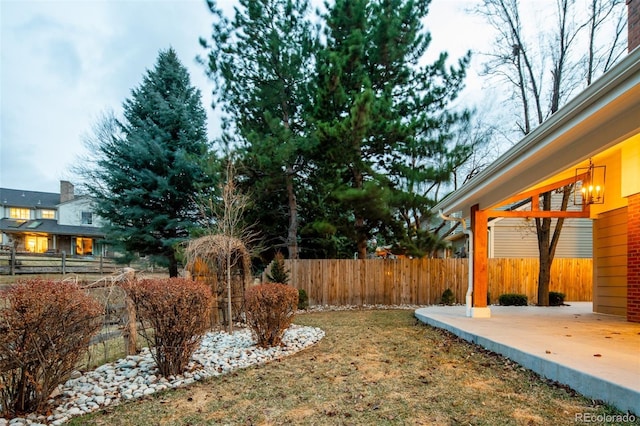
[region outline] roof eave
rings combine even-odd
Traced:
[[[530,133],[469,182],[434,206],[432,212],[443,211],[446,215],[460,210],[467,216],[471,206],[477,204],[482,209],[490,207],[582,161],[638,132],[640,123],[640,49],[636,49],[614,67]]]

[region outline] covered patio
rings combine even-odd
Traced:
[[[607,402],[621,410],[640,415],[640,324],[628,322],[624,317],[594,313],[590,302],[567,302],[567,306],[551,307],[491,306],[491,318],[476,319],[465,316],[465,306],[434,306],[415,310],[415,315],[421,322],[443,329],[493,352],[500,354],[548,379],[567,385],[587,397]]]
[[[462,338],[502,355],[542,376],[566,385],[588,397],[606,402],[620,409],[640,416],[640,31],[640,0],[627,0],[629,15],[629,54],[470,181],[440,201],[431,211],[446,220],[460,222],[467,236],[470,267],[466,306],[436,306],[415,310],[415,316],[424,323],[447,330]],[[568,306],[488,306],[488,220],[495,217],[546,218],[589,218],[593,226],[593,302],[567,302]],[[582,188],[574,197],[574,203],[582,209],[574,212],[541,203],[552,191],[576,191]],[[529,209],[513,211],[508,204],[529,202]]]
[[[470,274],[466,316],[485,318],[491,317],[491,308],[487,306],[488,278],[488,219],[496,217],[512,217],[526,219],[589,218],[593,225],[593,311],[625,317],[629,322],[640,322],[640,34],[632,46],[638,46],[616,65],[472,179],[435,205],[431,211],[445,220],[461,222],[469,243]],[[581,206],[581,211],[571,211],[541,202],[549,199],[549,193],[573,191],[573,203]],[[629,3],[629,22],[640,28],[640,8],[635,1]],[[512,211],[508,205],[527,201],[531,206],[526,210]],[[550,241],[542,238],[537,242],[549,253]]]

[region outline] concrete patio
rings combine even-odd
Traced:
[[[499,353],[547,378],[567,385],[587,397],[605,401],[621,410],[640,415],[640,324],[628,322],[622,317],[592,313],[591,302],[566,302],[570,306],[550,307],[519,307],[491,306],[491,318],[466,318],[464,306],[434,306],[415,310],[415,316],[424,323],[447,330],[460,337],[494,352]]]

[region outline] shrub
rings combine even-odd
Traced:
[[[549,305],[552,306],[562,306],[564,303],[565,295],[564,293],[556,292],[549,292]]]
[[[499,297],[499,304],[505,306],[526,306],[528,303],[528,299],[526,295],[522,294],[504,294]]]
[[[455,302],[455,296],[452,291],[452,290],[448,288],[442,294],[441,299],[441,303],[445,305],[453,305]]]
[[[267,274],[267,279],[271,282],[285,284],[289,281],[289,276],[284,264],[284,257],[281,252],[277,252],[273,261],[271,265],[270,274]]]
[[[285,331],[292,323],[298,303],[298,291],[293,287],[278,283],[273,284],[269,283],[249,288],[245,295],[247,324],[252,330],[258,346],[266,348],[280,345]]]
[[[212,298],[210,289],[205,283],[181,278],[171,278],[167,279],[149,279],[127,282],[123,287],[133,302],[142,325],[141,334],[153,348],[151,352],[161,375],[166,377],[183,373],[186,369],[191,357],[199,345],[203,334],[208,328],[208,318]],[[152,328],[153,332],[147,329]]]
[[[298,309],[301,310],[305,310],[309,307],[308,296],[305,290],[303,289],[299,289],[298,292]]]
[[[101,328],[102,306],[74,283],[37,279],[33,279],[19,283],[0,294],[0,325],[0,412],[4,417],[11,417],[30,412],[41,412],[45,410],[48,398],[58,385],[64,383],[76,368],[79,359],[88,348],[91,337]]]

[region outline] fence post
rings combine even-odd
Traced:
[[[123,336],[125,341],[126,355],[135,355],[137,352],[137,322],[135,305],[134,304],[130,297],[126,296],[125,300],[126,308],[126,327],[124,331]]]
[[[125,328],[123,335],[125,342],[126,355],[135,355],[137,352],[137,315],[135,305],[132,299],[127,294],[125,297],[125,307],[126,305],[125,313],[126,319]],[[130,282],[136,279],[135,274],[135,270],[132,268],[124,268],[122,279],[128,282]]]
[[[15,275],[16,259],[16,250],[14,245],[12,244],[10,251],[10,259],[9,264],[10,262],[10,275]]]
[[[66,273],[66,251],[63,250],[62,252],[61,269],[62,275],[65,275]]]

